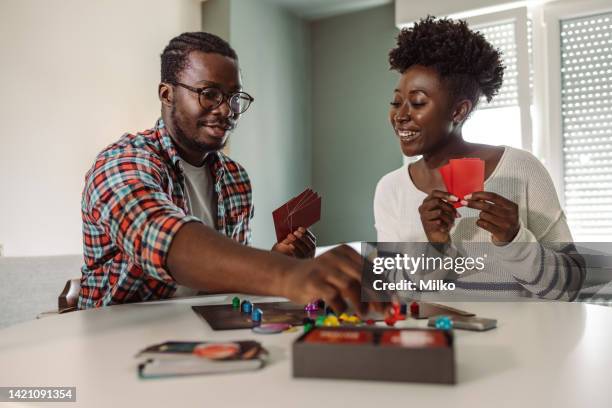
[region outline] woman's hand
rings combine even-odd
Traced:
[[[423,228],[430,243],[446,243],[450,242],[450,231],[455,221],[459,216],[458,212],[451,203],[458,201],[458,198],[450,193],[438,190],[433,190],[424,200],[419,209],[420,216]]]
[[[491,238],[494,244],[499,245],[504,245],[512,241],[516,236],[520,228],[518,205],[511,201],[495,193],[480,191],[465,196],[461,203],[471,208],[481,210],[479,218],[476,222],[477,225],[491,233]]]

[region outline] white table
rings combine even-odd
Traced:
[[[498,328],[488,332],[455,331],[458,384],[452,385],[335,380],[293,379],[291,373],[291,343],[300,333],[261,335],[245,330],[215,332],[190,309],[191,304],[229,303],[232,296],[223,295],[168,301],[117,306],[50,317],[0,330],[0,386],[77,386],[77,403],[64,406],[109,407],[137,406],[144,407],[312,407],[325,406],[346,407],[357,406],[381,408],[391,407],[579,407],[612,407],[612,308],[574,303],[457,303],[453,306],[498,319]],[[260,371],[252,372],[155,380],[138,380],[134,354],[146,345],[169,340],[236,340],[248,338],[260,340],[271,353],[270,364]],[[423,326],[425,321],[410,321],[404,323]],[[61,406],[55,403],[39,406]],[[253,301],[268,301],[264,297]],[[24,407],[23,402],[13,406]]]

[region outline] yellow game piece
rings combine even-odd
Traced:
[[[362,321],[361,320],[358,316],[354,315],[353,315],[349,317],[345,320],[348,323],[354,324],[358,324]]]
[[[339,316],[339,320],[342,321],[349,319],[349,316],[345,313],[343,313]]]
[[[339,326],[339,321],[337,317],[333,315],[328,315],[325,319],[323,323],[324,326]]]

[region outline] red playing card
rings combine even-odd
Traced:
[[[453,181],[453,176],[452,169],[450,163],[448,163],[438,169],[443,179],[447,192],[454,194]],[[456,209],[462,206],[458,201],[452,204]]]
[[[452,170],[453,194],[462,200],[467,195],[477,191],[482,191],[484,188],[484,161],[476,158],[466,158],[462,159],[456,159],[450,160],[450,165]]]
[[[306,206],[318,197],[318,195],[312,191],[309,191],[309,193],[303,196],[303,198],[290,210],[289,215],[290,216],[294,214]]]
[[[318,197],[312,201],[305,206],[300,209],[289,216],[289,220],[288,224],[291,231],[294,231],[300,227],[308,228],[320,220],[321,212],[321,197],[316,196]]]
[[[442,177],[447,191],[451,193],[452,187],[452,172],[450,164],[447,164],[439,168],[439,171]]]
[[[309,197],[314,196],[315,193],[310,189],[307,189],[297,196],[293,198],[273,212],[273,218],[277,237],[277,241],[280,241],[286,237],[291,231],[288,224],[289,220],[289,216],[293,213],[295,208],[301,204],[301,203],[310,199]]]
[[[451,159],[448,164],[438,169],[443,179],[447,191],[462,200],[464,196],[474,192],[484,190],[484,161],[477,158],[463,158],[461,159]],[[456,209],[462,206],[459,202],[453,204]]]
[[[310,189],[306,190],[272,212],[277,240],[279,242],[286,238],[288,234],[294,231],[301,226],[305,228],[309,227],[320,219],[320,196]],[[318,211],[316,203],[313,211],[311,205],[318,199]],[[311,214],[314,211],[316,215]]]

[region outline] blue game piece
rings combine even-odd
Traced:
[[[242,305],[242,312],[248,314],[249,314],[252,312],[253,306],[252,308],[252,303],[248,301],[244,301]]]
[[[438,329],[447,330],[451,330],[453,326],[452,320],[447,316],[441,316],[435,319],[435,327]]]
[[[251,314],[251,319],[253,323],[259,323],[261,322],[263,313],[261,309],[259,308],[254,308]]]

